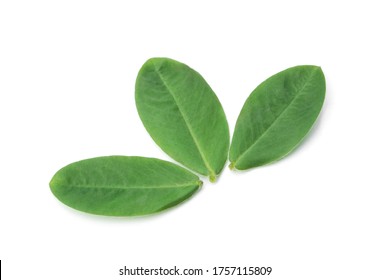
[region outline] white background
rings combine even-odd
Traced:
[[[263,279],[390,279],[390,199],[389,168],[390,74],[389,11],[385,1],[169,1],[6,1],[0,3],[0,127],[1,133],[0,254],[4,279],[159,279],[163,278],[120,277],[117,270],[124,266],[200,268],[210,269],[214,266],[273,266],[273,274]],[[187,202],[162,214],[141,218],[111,218],[88,215],[64,206],[51,194],[48,183],[58,169],[74,161],[104,155],[140,155],[171,160],[153,142],[139,120],[134,103],[134,84],[138,70],[147,59],[156,56],[168,57],[184,62],[202,74],[217,94],[225,110],[232,134],[236,119],[246,98],[257,85],[271,75],[294,65],[311,64],[322,66],[327,82],[327,96],[321,115],[311,134],[295,152],[277,163],[245,172],[232,172],[226,168],[216,185],[205,181],[203,189]],[[167,277],[163,279],[258,279],[254,277]]]

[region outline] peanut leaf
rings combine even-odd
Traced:
[[[283,157],[293,150],[301,141],[309,131],[319,115],[325,96],[325,79],[321,68],[316,66],[296,66],[283,71],[271,77],[262,83],[254,90],[246,101],[241,111],[236,124],[230,149],[229,159],[231,163],[229,167],[243,170],[273,162]]]
[[[110,156],[88,159],[73,163],[59,170],[51,180],[50,185],[53,194],[63,203],[78,210],[94,214],[112,216],[135,216],[155,213],[174,206],[190,197],[201,187],[202,183],[197,176],[184,169],[172,163],[152,158],[117,156]]]
[[[216,176],[221,172],[226,162],[229,148],[229,130],[224,111],[216,95],[201,75],[186,65],[168,58],[151,58],[140,69],[136,82],[135,93],[136,106],[140,117],[147,131],[160,148],[175,160],[199,174],[209,176],[210,181],[215,181]]]

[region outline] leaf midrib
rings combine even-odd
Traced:
[[[169,93],[172,97],[184,121],[194,143],[200,155],[205,166],[210,174],[207,175],[211,176],[215,176],[216,175],[206,159],[205,155],[203,153],[197,140],[186,116],[183,111],[182,111],[176,98],[172,91],[165,80],[163,76],[157,68],[155,64],[153,64],[154,67],[156,72],[158,73],[159,77],[163,83]]]
[[[200,183],[199,182],[195,182],[190,184],[174,185],[175,186],[169,185],[165,185],[157,187],[150,186],[144,187],[140,186],[132,187],[125,187],[119,186],[121,187],[111,187],[113,188],[107,187],[98,186],[84,185],[72,185],[69,187],[75,188],[94,189],[98,189],[117,190],[115,189],[123,190],[142,189],[161,189],[180,188],[184,188],[194,186],[200,187]]]
[[[238,162],[265,136],[270,129],[270,128],[274,126],[274,125],[280,118],[288,109],[294,102],[305,88],[315,72],[319,69],[316,68],[312,70],[309,77],[308,78],[305,83],[292,100],[283,110],[277,117],[271,125],[251,144],[246,151],[241,154],[234,163],[234,167]]]

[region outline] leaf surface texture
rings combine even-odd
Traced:
[[[168,58],[151,58],[143,65],[139,72],[136,83],[135,96],[138,113],[146,129],[157,144],[171,157],[197,173],[208,176],[212,182],[221,171],[227,159],[229,144],[229,132],[226,117],[222,107],[216,95],[200,74],[184,64]]]
[[[50,185],[53,194],[63,203],[78,210],[94,214],[113,216],[133,216],[151,214],[173,206],[185,200],[194,194],[200,187],[202,183],[196,175],[172,163],[152,158],[119,156],[110,156],[88,159],[73,163],[59,170],[51,180]]]
[[[259,85],[251,94],[246,101],[237,120],[230,149],[229,158],[232,167],[239,169],[246,169],[270,163],[283,157],[293,150],[310,130],[320,113],[325,97],[325,79],[321,68],[316,66],[296,66],[283,71],[271,77]]]

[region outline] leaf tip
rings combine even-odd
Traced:
[[[203,181],[199,180],[198,183],[200,189],[203,185]]]
[[[230,170],[234,170],[235,168],[235,164],[236,163],[232,162],[229,164],[229,168]]]

